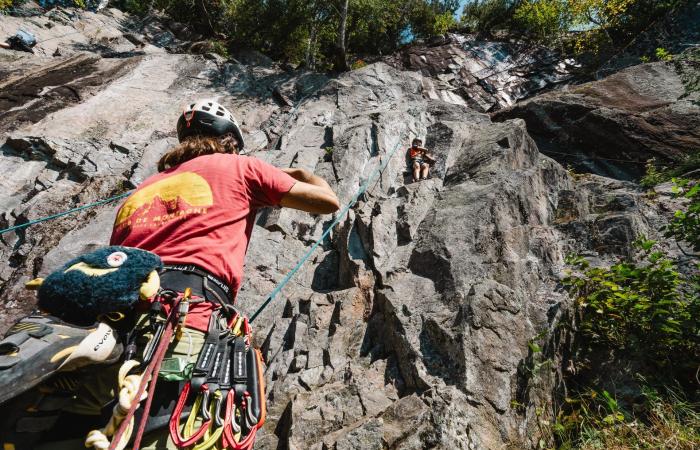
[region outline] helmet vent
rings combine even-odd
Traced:
[[[219,109],[216,113],[217,116],[222,116],[223,118],[224,114],[222,111],[220,111]]]
[[[208,106],[204,106],[201,108],[205,111],[210,111],[211,108]]]

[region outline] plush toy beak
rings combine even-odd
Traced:
[[[142,300],[146,300],[156,295],[160,287],[160,280],[157,271],[153,270],[148,276],[145,282],[141,285],[140,292],[140,297]]]
[[[39,288],[42,284],[44,280],[43,278],[36,278],[34,279],[29,281],[25,284],[25,288],[29,290],[38,290]]]

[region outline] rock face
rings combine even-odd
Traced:
[[[4,71],[12,75],[0,85],[2,139],[0,166],[3,170],[0,227],[11,226],[124,192],[153,172],[159,155],[175,142],[174,125],[181,106],[194,97],[215,97],[238,113],[252,154],[280,167],[306,167],[327,179],[345,205],[366,182],[369,188],[277,298],[253,324],[267,365],[268,421],[260,433],[256,449],[446,448],[450,449],[535,448],[544,436],[539,420],[551,419],[557,395],[562,394],[560,349],[555,338],[570,301],[558,285],[565,254],[577,250],[605,262],[628,252],[629,242],[642,232],[654,237],[665,213],[628,183],[595,176],[574,179],[554,160],[541,154],[520,118],[496,123],[470,107],[434,98],[425,91],[426,76],[379,62],[332,79],[314,73],[284,73],[268,62],[255,66],[206,56],[167,53],[154,35],[135,34],[149,52],[117,59],[76,51],[57,58],[0,51]],[[104,205],[70,216],[0,236],[0,301],[3,306],[2,329],[32,308],[35,299],[21,287],[28,279],[48,273],[70,257],[108,242],[116,206]],[[251,314],[330,224],[331,218],[278,208],[260,213],[247,257],[247,279],[238,296],[238,307]],[[414,136],[421,136],[437,158],[430,180],[409,184],[405,148]],[[73,28],[97,19],[118,30],[120,13],[111,10],[103,14],[79,13]],[[533,355],[532,340],[542,343],[542,352]]]
[[[514,105],[517,101],[530,96],[539,91],[572,80],[573,76],[570,71],[578,66],[576,62],[570,59],[563,59],[549,49],[522,42],[496,42],[484,41],[470,35],[466,36],[447,34],[444,38],[429,45],[418,45],[410,47],[403,52],[394,64],[398,67],[419,71],[425,76],[422,80],[424,95],[429,98],[438,99],[451,103],[466,105],[480,112],[494,111]]]
[[[619,178],[631,179],[643,174],[645,161],[653,157],[664,161],[677,160],[700,149],[700,91],[692,87],[686,73],[690,70],[697,71],[697,50],[674,62],[658,62],[630,67],[599,81],[568,87],[560,91],[547,93],[524,101],[508,109],[496,112],[492,117],[498,121],[522,117],[526,122],[529,133],[534,137],[542,151],[583,170]],[[694,69],[688,69],[688,64],[694,65]]]

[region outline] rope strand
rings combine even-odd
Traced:
[[[334,226],[338,224],[352,207],[358,202],[360,197],[365,193],[378,174],[384,170],[400,145],[403,139],[401,135],[396,144],[385,160],[371,173],[369,178],[363,183],[345,207],[341,211],[312,246],[292,269],[287,274],[283,279],[267,297],[263,303],[250,318],[249,322],[252,323],[255,319],[271,302],[311,256],[315,250],[331,232]]]
[[[0,235],[12,231],[28,227],[32,225],[51,220],[71,214],[87,209],[116,201],[126,197],[131,194],[132,190],[119,195],[78,207],[59,213],[38,219],[29,221],[25,223],[13,226],[0,230]]]

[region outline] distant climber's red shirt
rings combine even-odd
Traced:
[[[420,148],[418,148],[410,147],[409,149],[410,159],[419,158],[423,156],[424,150]]]
[[[198,157],[145,180],[121,206],[117,214],[111,239],[111,245],[121,245],[149,250],[159,255],[165,263],[194,264],[229,283],[235,294],[242,283],[244,259],[252,231],[257,208],[278,205],[282,197],[291,189],[295,182],[291,176],[257,158],[227,154],[215,154]],[[209,314],[202,310],[200,314],[191,310],[186,324],[206,332]],[[210,311],[213,305],[200,305]]]

